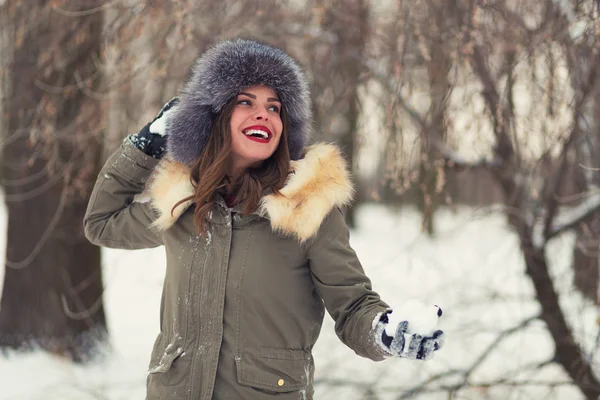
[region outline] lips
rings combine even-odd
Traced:
[[[266,143],[270,142],[270,141],[273,136],[270,130],[264,126],[256,125],[245,128],[242,132],[248,139],[257,142],[262,143]]]

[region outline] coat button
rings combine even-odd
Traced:
[[[284,385],[284,383],[285,383],[283,379],[279,379],[277,383],[280,387]]]

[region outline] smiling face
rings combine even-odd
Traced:
[[[272,89],[266,86],[254,86],[244,89],[239,93],[230,119],[231,139],[231,146],[232,150],[229,169],[230,175],[235,176],[251,166],[258,166],[263,161],[271,157],[277,148],[281,139],[283,125],[281,117],[281,103],[276,94]]]

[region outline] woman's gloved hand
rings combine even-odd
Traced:
[[[390,356],[412,359],[427,360],[432,358],[434,351],[438,350],[443,346],[444,338],[444,332],[436,329],[437,322],[442,313],[441,307],[435,306],[427,306],[415,300],[409,300],[400,307],[382,314],[376,323],[374,328],[377,344]]]
[[[168,134],[166,131],[166,124],[170,114],[174,111],[179,101],[179,97],[175,97],[166,103],[155,118],[141,129],[139,133],[129,136],[130,142],[136,147],[141,150],[146,154],[154,158],[161,159],[166,149],[166,139]]]

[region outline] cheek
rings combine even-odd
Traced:
[[[277,147],[281,141],[281,140],[282,135],[280,131],[280,135],[278,135],[275,141],[275,147]]]
[[[241,143],[241,138],[239,134],[239,129],[244,120],[243,115],[239,112],[235,112],[239,109],[235,109],[231,116],[230,121],[231,144],[234,149],[238,148]]]
[[[239,145],[240,141],[238,135],[236,135],[232,134],[230,140],[231,147],[234,151],[238,149],[240,147]]]
[[[279,134],[278,136],[281,136],[283,128],[283,124],[281,120],[281,118],[274,123],[275,130],[276,128]]]
[[[247,108],[238,105],[233,108],[230,119],[230,123],[232,130],[238,130],[244,122],[244,121],[250,117],[251,113]]]
[[[239,112],[236,112],[237,109],[234,109],[233,113],[231,114],[230,121],[230,128],[231,132],[235,132],[239,127],[241,121],[241,117]]]

